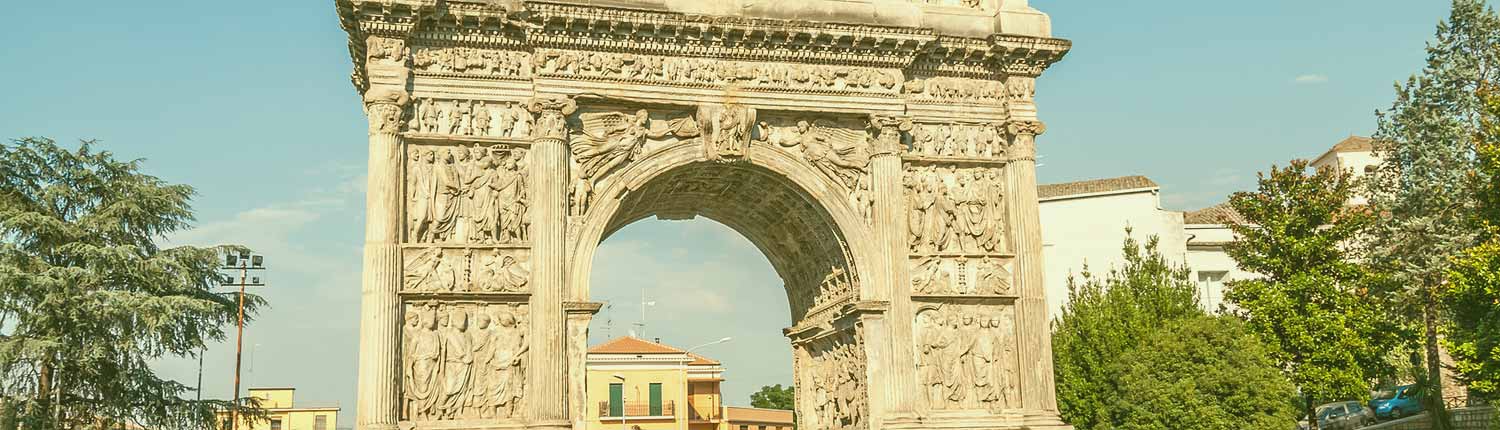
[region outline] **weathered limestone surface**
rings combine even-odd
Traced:
[[[1066,429],[1057,414],[1045,315],[1035,189],[1034,139],[1043,132],[1033,101],[1036,77],[1068,51],[1069,42],[1050,38],[1049,19],[1022,0],[557,0],[335,0],[355,64],[352,78],[370,116],[368,224],[363,289],[358,425],[360,429],[580,428],[587,418],[581,391],[587,326],[600,305],[589,302],[589,277],[597,244],[616,230],[639,219],[708,217],[736,229],[764,252],[783,280],[793,318],[784,332],[793,345],[800,426],[812,429]]]

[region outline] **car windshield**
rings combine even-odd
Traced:
[[[1374,400],[1388,400],[1393,399],[1397,396],[1397,391],[1393,389],[1388,390],[1382,390],[1376,393],[1374,397],[1373,396]]]

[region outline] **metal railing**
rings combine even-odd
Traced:
[[[723,418],[722,408],[713,408],[706,413],[701,413],[697,410],[689,403],[689,409],[690,420],[695,421],[709,421],[722,420]]]
[[[675,417],[675,403],[669,400],[662,402],[660,409],[659,414],[652,414],[651,406],[649,403],[637,402],[624,402],[619,409],[623,412],[623,416],[613,413],[610,402],[606,401],[598,403],[599,418],[621,418],[644,417]]]

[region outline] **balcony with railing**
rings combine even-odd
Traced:
[[[643,402],[625,402],[612,410],[610,402],[606,401],[599,402],[598,407],[599,416],[601,420],[616,419],[646,419],[673,418],[675,414],[675,403],[669,400],[661,403],[659,410],[654,409],[651,404]]]

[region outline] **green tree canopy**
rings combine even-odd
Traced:
[[[194,190],[141,172],[141,161],[121,161],[87,141],[75,150],[64,149],[48,139],[31,138],[0,145],[0,328],[0,396],[9,401],[26,428],[81,428],[102,423],[132,423],[150,428],[206,428],[213,425],[215,411],[231,406],[230,401],[184,399],[191,387],[158,377],[148,364],[156,358],[196,354],[207,341],[221,340],[238,315],[234,299],[210,291],[220,280],[217,268],[221,253],[239,248],[159,247],[158,242],[167,234],[187,228],[193,218],[189,202]],[[250,313],[259,301],[252,299]]]
[[[1473,177],[1478,208],[1474,225],[1487,240],[1457,258],[1448,274],[1449,285],[1444,294],[1444,303],[1447,310],[1448,322],[1446,342],[1460,376],[1468,385],[1470,394],[1493,401],[1500,398],[1500,94],[1493,82],[1481,89],[1481,97],[1485,104],[1484,116],[1475,142],[1478,166]]]
[[[1482,125],[1485,104],[1479,96],[1480,90],[1500,76],[1500,18],[1480,0],[1454,0],[1450,17],[1437,28],[1435,39],[1426,48],[1428,56],[1424,70],[1396,87],[1396,99],[1390,109],[1378,113],[1377,149],[1384,162],[1372,177],[1369,188],[1372,211],[1379,216],[1369,243],[1371,267],[1390,276],[1400,288],[1407,305],[1404,313],[1423,321],[1423,348],[1426,358],[1429,408],[1438,418],[1439,428],[1451,428],[1443,408],[1443,389],[1439,347],[1441,320],[1445,313],[1441,296],[1455,258],[1477,243],[1478,233],[1471,220],[1477,203],[1470,178],[1476,160],[1473,139]]]
[[[1209,430],[1282,429],[1291,428],[1296,422],[1296,409],[1288,400],[1296,395],[1295,388],[1279,371],[1267,348],[1236,319],[1231,317],[1199,316],[1175,321],[1146,336],[1139,345],[1120,357],[1122,369],[1119,379],[1122,389],[1114,407],[1124,419],[1117,428],[1124,430],[1170,430],[1193,429]]]
[[[1225,296],[1250,329],[1271,346],[1271,356],[1304,396],[1304,414],[1311,417],[1313,407],[1321,402],[1366,398],[1372,380],[1393,370],[1385,359],[1387,352],[1400,343],[1403,325],[1382,314],[1381,297],[1370,292],[1371,279],[1348,251],[1370,221],[1363,209],[1345,204],[1354,196],[1355,184],[1348,173],[1325,168],[1309,174],[1307,162],[1298,160],[1283,168],[1273,166],[1268,174],[1260,173],[1257,191],[1233,193],[1229,203],[1246,221],[1230,225],[1237,239],[1225,248],[1242,269],[1263,277],[1231,281]]]
[[[1196,287],[1187,268],[1170,263],[1159,253],[1157,237],[1151,237],[1144,246],[1132,238],[1127,238],[1123,245],[1124,264],[1102,278],[1095,277],[1085,269],[1080,278],[1069,278],[1069,298],[1058,319],[1054,320],[1053,349],[1060,411],[1066,421],[1082,430],[1110,429],[1122,422],[1124,411],[1117,409],[1115,403],[1126,387],[1119,386],[1120,357],[1140,345],[1146,338],[1172,321],[1203,315],[1196,298]]]
[[[780,383],[772,386],[763,386],[760,391],[751,394],[751,403],[752,407],[767,409],[795,410],[795,391],[793,386],[789,386],[783,387]]]

